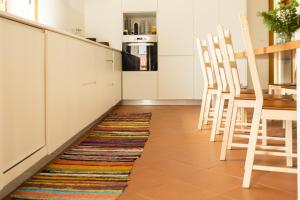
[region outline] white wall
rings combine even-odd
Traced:
[[[257,16],[258,11],[267,11],[268,9],[268,0],[250,0],[252,1],[247,1],[248,13],[247,12],[250,29],[250,33],[251,35],[254,48],[269,46],[269,32],[265,25],[263,23],[262,18]],[[263,88],[267,89],[268,88],[269,80],[269,65],[268,56],[264,56],[262,57],[258,57],[257,60],[258,69],[261,82]],[[251,73],[248,73],[248,84],[251,88],[252,86],[250,74]]]
[[[85,0],[85,31],[87,37],[92,37],[97,38],[97,41],[104,42],[109,42],[111,47],[121,50],[122,48],[122,31],[123,27],[122,4],[122,0]]]
[[[231,32],[233,38],[233,42],[235,51],[243,50],[243,45],[241,32],[239,20],[239,14],[242,12],[247,12],[247,0],[212,0],[208,1],[200,0],[194,0],[194,12],[195,20],[194,18],[195,30],[195,39],[198,38],[202,40],[207,38],[207,34],[210,33],[217,35],[216,26],[221,24],[224,28],[228,28]],[[199,57],[196,52],[197,50],[195,45],[194,47],[195,51],[195,55],[194,57],[195,61],[194,78],[194,94],[195,98],[201,98],[203,87],[203,81],[202,74],[200,68]],[[244,62],[238,62],[238,67],[241,81],[242,85],[247,85],[247,68],[245,60]]]
[[[7,12],[30,20],[34,20],[35,18],[35,14],[34,10],[35,6],[35,2],[34,0],[30,1],[18,0],[8,0],[6,6],[7,4]]]
[[[39,3],[39,22],[59,29],[69,32],[75,33],[75,29],[81,29],[83,35],[84,31],[84,0],[40,0]]]

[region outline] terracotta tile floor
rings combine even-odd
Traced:
[[[241,188],[245,155],[245,150],[231,150],[228,154],[227,161],[219,161],[220,143],[222,137],[218,136],[217,141],[213,143],[209,142],[210,127],[206,126],[203,131],[197,131],[197,123],[199,110],[199,106],[120,106],[114,112],[153,112],[151,124],[151,135],[146,147],[143,155],[136,163],[128,187],[119,200],[196,200],[200,199],[215,200],[243,199],[250,200],[264,200],[268,199],[277,200],[281,200],[296,199],[296,175],[267,172],[254,172],[252,178],[252,186],[250,190]]]

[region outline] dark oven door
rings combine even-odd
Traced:
[[[157,44],[156,42],[144,43],[140,43],[136,42],[138,43],[123,43],[123,71],[157,71]]]

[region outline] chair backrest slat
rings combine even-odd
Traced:
[[[224,92],[228,90],[228,86],[226,78],[224,66],[223,59],[220,48],[219,41],[217,37],[213,37],[212,34],[208,34],[208,41],[209,47],[212,63],[214,70],[218,87],[219,90]]]
[[[203,75],[204,83],[205,84],[210,87],[214,87],[214,86],[216,82],[213,68],[211,63],[211,59],[209,55],[207,42],[205,41],[201,41],[198,39],[196,39],[196,41],[199,57],[200,59],[200,63]]]
[[[249,28],[249,24],[245,13],[243,13],[240,15],[240,19],[242,30],[242,34],[244,42],[246,48],[248,64],[252,82],[254,87],[256,98],[257,101],[263,102],[263,96],[262,89],[259,78],[254,50],[252,44]]]
[[[232,97],[239,94],[240,93],[240,89],[238,86],[236,89],[236,85],[233,76],[232,68],[230,64],[231,62],[228,52],[225,34],[223,29],[222,26],[218,26],[217,29],[218,34],[220,43],[221,51],[223,58],[224,62],[224,66],[226,77],[226,79],[228,83],[230,93],[232,96]]]
[[[224,30],[222,26],[218,26],[217,28],[219,37],[220,37],[220,41],[222,42],[221,46],[222,45],[221,49],[223,49],[222,53],[223,53],[225,65],[226,65],[229,67],[227,68],[228,72],[228,81],[231,82],[232,86],[232,90],[234,86],[235,94],[235,95],[239,95],[241,92],[241,87],[238,69],[236,60],[232,41],[230,31],[228,30]]]

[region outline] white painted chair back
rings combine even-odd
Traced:
[[[203,41],[198,40],[200,39],[196,39],[196,42],[199,56],[200,60],[200,63],[203,75],[204,84],[209,87],[213,87],[216,86],[216,79],[214,73],[213,67],[211,63],[210,55],[209,55],[207,42],[205,40]]]
[[[228,85],[225,72],[223,59],[221,51],[218,37],[213,37],[212,34],[208,34],[208,44],[210,52],[211,58],[212,63],[215,74],[216,80],[217,81],[218,89],[222,92],[226,92],[228,89]]]
[[[231,35],[229,30],[225,30],[222,26],[218,26],[217,29],[220,40],[220,43],[222,52],[224,59],[225,70],[227,70],[227,73],[226,73],[229,86],[231,94],[238,95],[241,93],[241,87],[239,75],[233,46]]]
[[[256,97],[256,101],[263,102],[263,94],[262,89],[259,78],[254,50],[252,44],[249,28],[249,24],[245,13],[243,13],[240,15],[240,19],[242,30],[242,34],[244,42],[246,48],[248,64],[250,72],[251,78],[254,88]]]

